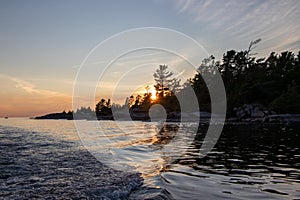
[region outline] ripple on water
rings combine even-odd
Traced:
[[[286,127],[283,135],[280,127],[264,125],[252,126],[244,126],[236,125],[228,127],[225,126],[222,134],[212,151],[205,158],[199,158],[199,150],[205,135],[203,131],[198,135],[190,134],[189,126],[183,127],[180,137],[173,144],[173,138],[177,130],[174,124],[165,128],[163,134],[155,132],[152,123],[137,122],[138,128],[134,128],[129,124],[122,122],[127,132],[122,134],[113,126],[111,122],[107,122],[107,126],[113,134],[110,138],[118,144],[113,146],[115,153],[120,153],[120,163],[131,164],[139,167],[138,169],[144,172],[144,185],[132,193],[131,199],[159,198],[164,199],[248,199],[299,199],[300,175],[299,133],[299,128],[295,127],[291,129]],[[16,187],[19,195],[36,191],[38,195],[44,194],[44,198],[53,195],[67,197],[73,198],[86,197],[95,198],[105,194],[114,198],[126,196],[130,190],[141,183],[141,178],[136,174],[122,173],[105,167],[90,155],[82,146],[78,146],[78,139],[73,135],[70,127],[66,137],[59,129],[46,128],[47,126],[68,127],[69,122],[48,122],[43,124],[44,130],[50,130],[53,137],[44,136],[43,131],[30,132],[20,135],[16,129],[11,138],[6,135],[0,134],[1,142],[9,145],[0,145],[0,148],[12,149],[18,152],[16,159],[10,154],[11,159],[0,155],[0,163],[8,163],[0,166],[0,179],[10,181],[4,184],[0,184],[1,195],[10,195],[15,192]],[[104,139],[90,126],[93,122],[82,122],[90,136],[91,144],[90,148],[97,150],[106,148],[93,141],[96,140],[105,145],[106,132]],[[10,140],[16,141],[12,146]]]
[[[142,178],[137,174],[122,172],[110,169],[102,164],[87,152],[79,149],[67,142],[51,139],[51,135],[43,133],[37,133],[27,132],[21,129],[0,127],[0,135],[1,139],[0,144],[0,162],[5,164],[0,164],[0,177],[1,181],[0,190],[0,197],[8,199],[21,199],[36,198],[40,199],[49,198],[71,199],[84,198],[94,199],[98,198],[121,199],[127,198],[130,191],[142,184]],[[19,139],[22,135],[23,141]],[[2,145],[4,143],[10,145]]]

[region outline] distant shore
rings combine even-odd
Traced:
[[[55,119],[59,120],[57,119],[73,120],[73,114],[71,113],[67,113],[64,112],[60,113],[52,113],[41,116],[35,117],[32,119]]]
[[[232,117],[226,118],[225,123],[256,123],[289,123],[300,122],[300,114],[270,114],[270,115],[240,118],[236,117]],[[189,121],[194,122],[199,120],[196,119],[200,119],[199,122],[204,123],[209,123],[211,118],[215,120],[222,119],[222,117],[216,114],[212,114],[208,112],[196,112],[186,113],[174,112],[169,114],[166,121],[169,122],[180,122],[181,120],[185,121]],[[104,116],[88,115],[83,116],[79,117],[74,117],[72,113],[52,113],[33,118],[33,119],[42,120],[71,120],[115,120],[112,115],[108,116]],[[130,118],[118,118],[117,121],[128,121],[132,120],[137,121],[151,121],[147,113],[139,113],[137,114],[133,113]]]

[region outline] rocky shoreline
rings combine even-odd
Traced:
[[[300,123],[300,114],[274,114],[272,115],[266,115],[262,117],[250,117],[242,118],[232,117],[228,118],[225,120],[225,124],[242,123],[296,123]],[[191,113],[184,113],[185,117],[184,123],[185,122],[197,122],[198,117],[195,114]],[[200,118],[199,122],[202,123],[209,123],[211,118],[211,115],[205,112],[205,114],[200,114]],[[41,120],[43,119],[58,120],[74,120],[73,118],[55,117],[51,117],[48,116],[44,117],[38,117],[33,119],[37,119]],[[124,119],[126,118],[119,120],[122,121],[128,121],[132,120],[139,121],[147,121],[149,122],[152,121],[148,118],[142,118]],[[175,117],[171,118],[167,118],[166,122],[178,122],[182,121],[180,117]],[[213,123],[218,123],[219,119],[221,119],[220,117],[216,116],[215,115]],[[113,120],[113,118],[111,117],[107,117],[98,119],[97,120]],[[83,119],[80,120],[95,120],[97,119],[91,118],[87,118]],[[180,112],[178,115],[180,116]]]
[[[300,114],[277,114],[273,111],[270,111],[257,104],[243,104],[245,105],[235,108],[234,107],[234,112],[233,117],[227,117],[225,122],[230,124],[235,123],[296,123],[300,122]],[[213,118],[212,123],[223,123],[224,116],[218,114],[214,114],[207,112],[192,112],[188,113],[182,112],[171,112],[167,114],[166,122],[178,122],[182,121],[187,122],[192,122],[209,123],[211,118]],[[73,116],[72,112],[64,112],[60,113],[54,113],[41,116],[32,119],[37,119],[74,120],[115,120],[113,115],[103,116],[97,116],[93,113],[89,113]],[[124,113],[115,113],[118,115],[117,120],[122,121],[132,121],[130,120],[139,121],[151,121],[150,117],[148,112],[142,112],[131,112],[130,117]]]
[[[229,118],[225,121],[228,122],[245,122],[264,123],[287,123],[300,122],[300,114],[277,114],[273,111],[268,110],[262,106],[258,104],[245,104],[241,106],[234,108],[234,110],[236,117]]]

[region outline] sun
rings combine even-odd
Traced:
[[[156,90],[154,89],[149,91],[151,95],[151,100],[156,100],[157,96],[156,98]]]
[[[152,101],[156,101],[157,99],[157,92],[154,86],[155,85],[147,85],[147,86],[143,88],[145,89],[141,91],[144,91],[140,93],[151,95],[150,98]]]

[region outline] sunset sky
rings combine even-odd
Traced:
[[[32,116],[72,109],[72,95],[74,81],[78,70],[85,57],[95,46],[104,40],[120,32],[135,28],[150,27],[159,27],[171,29],[184,33],[194,39],[203,46],[209,55],[214,54],[217,59],[221,59],[223,53],[230,49],[243,50],[247,48],[250,42],[258,38],[263,39],[255,50],[260,58],[266,56],[271,52],[291,51],[296,52],[300,50],[300,0],[270,1],[258,0],[254,1],[206,0],[155,0],[143,1],[139,0],[119,1],[44,1],[34,0],[20,1],[1,0],[0,6],[0,117]],[[153,66],[149,66],[147,71],[136,71],[135,80],[148,84],[155,68],[159,63],[176,66],[176,58],[161,52],[148,51],[135,55],[130,55],[126,58],[119,60],[119,64],[116,68],[116,73],[135,65],[137,59],[153,63]],[[108,92],[100,89],[101,97],[109,98]],[[109,88],[110,82],[105,82],[102,88]],[[125,83],[135,85],[134,81],[128,79]],[[99,61],[97,67],[103,67]],[[124,91],[123,96],[131,91]],[[118,48],[117,44],[110,49]]]

